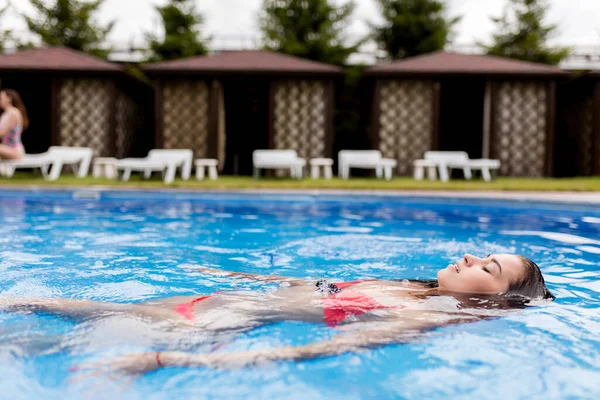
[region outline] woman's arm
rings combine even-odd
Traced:
[[[416,340],[421,336],[423,331],[451,323],[469,322],[475,319],[461,318],[455,322],[448,319],[445,314],[423,313],[415,312],[413,316],[419,315],[421,319],[410,318],[405,320],[379,323],[379,327],[337,335],[328,340],[297,347],[291,346],[280,348],[222,354],[223,353],[195,354],[180,352],[159,352],[127,354],[108,362],[92,363],[75,369],[80,370],[96,370],[106,369],[114,373],[123,373],[139,375],[165,367],[204,367],[226,369],[237,368],[281,361],[298,361],[338,355],[345,353],[380,347],[392,344],[404,343]]]
[[[155,353],[155,368],[170,367],[203,367],[228,369],[259,365],[275,362],[286,361],[296,361],[309,360],[324,357],[336,356],[341,354],[376,348],[392,344],[405,343],[419,338],[424,328],[423,324],[418,328],[410,328],[403,324],[392,324],[385,328],[368,330],[338,335],[327,340],[302,346],[289,346],[281,348],[268,349],[224,354],[215,353],[205,354],[192,354],[181,352],[165,352]]]
[[[308,284],[308,281],[296,278],[282,276],[276,275],[266,275],[245,273],[228,271],[220,270],[207,267],[197,267],[195,269],[205,274],[217,276],[230,277],[244,279],[246,279],[263,282],[287,282],[293,284]]]
[[[160,320],[167,320],[173,318],[173,312],[160,307],[132,304],[122,304],[84,300],[53,298],[48,299],[38,298],[14,298],[0,297],[0,312],[19,312],[24,311],[45,313],[70,318],[86,318],[90,316],[97,316],[106,313],[118,313],[143,316]]]
[[[230,369],[281,361],[297,361],[337,355],[344,353],[383,346],[388,344],[408,341],[418,336],[418,331],[399,330],[395,331],[390,326],[390,329],[365,331],[335,336],[332,339],[303,346],[295,347],[291,346],[280,348],[222,354],[223,353],[194,354],[173,351],[163,352],[134,353],[123,355],[111,361],[92,363],[75,367],[71,370],[81,372],[85,375],[94,376],[100,374],[102,370],[111,375],[119,374],[140,375],[166,367],[204,367],[222,369]]]
[[[17,117],[14,112],[8,112],[0,118],[0,138],[1,138],[5,135],[12,130],[17,123]]]

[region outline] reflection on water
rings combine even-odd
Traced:
[[[0,393],[7,398],[105,398],[118,395],[122,399],[163,398],[209,398],[216,395],[226,398],[470,398],[597,398],[600,393],[600,268],[600,211],[597,207],[514,203],[454,201],[419,199],[311,199],[276,201],[263,196],[215,196],[200,201],[144,198],[72,199],[67,196],[12,195],[0,198],[0,296],[84,298],[125,304],[173,296],[200,294],[230,290],[272,290],[274,286],[201,275],[192,267],[205,266],[255,273],[271,273],[300,277],[329,277],[346,280],[364,278],[400,279],[407,278],[433,279],[438,269],[466,253],[480,254],[512,252],[529,256],[541,266],[557,302],[498,319],[436,330],[421,342],[313,361],[231,371],[196,369],[163,369],[122,388],[111,379],[97,378],[83,382],[70,382],[68,368],[80,362],[105,359],[124,352],[172,348],[199,352],[212,351],[212,339],[199,332],[158,336],[151,321],[120,316],[104,321],[72,321],[45,315],[0,313]],[[299,345],[329,337],[336,332],[324,326],[300,323],[284,323],[229,337],[224,351]]]

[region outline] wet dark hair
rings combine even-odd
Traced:
[[[525,270],[522,279],[516,282],[511,282],[507,291],[504,295],[507,296],[523,296],[532,299],[537,299],[554,300],[555,298],[548,289],[540,269],[536,263],[524,256],[516,255],[522,262]]]
[[[22,119],[22,128],[27,129],[29,125],[29,121],[27,112],[23,102],[18,92],[12,89],[1,89],[0,93],[3,92],[10,98],[12,105],[20,111]]]
[[[514,309],[525,308],[531,299],[522,295],[487,294],[469,293],[463,293],[458,292],[451,294],[455,299],[459,301],[458,309],[484,309],[493,310]],[[438,290],[439,286],[438,280],[427,280],[411,279],[409,280],[395,280],[398,281],[407,281],[411,283],[419,285],[428,290],[424,292],[414,292],[412,295],[423,300],[430,297],[444,295]],[[484,320],[486,317],[482,317]]]

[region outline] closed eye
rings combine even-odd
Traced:
[[[485,267],[481,268],[486,272],[491,274],[491,272]]]

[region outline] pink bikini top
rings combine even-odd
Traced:
[[[363,314],[376,309],[399,308],[395,306],[386,306],[381,304],[366,294],[358,292],[340,292],[321,299],[324,309],[324,318],[327,325],[331,327],[335,327],[349,317]],[[194,307],[196,303],[212,297],[209,295],[198,297],[191,301],[177,305],[173,310],[185,318],[190,321],[194,321]],[[342,282],[334,283],[340,290],[360,283],[373,280],[369,280],[360,280],[349,282]]]
[[[339,292],[331,295],[322,299],[322,303],[324,307],[324,316],[326,324],[331,327],[335,327],[349,317],[363,314],[376,309],[399,308],[394,306],[386,306],[381,304],[366,294],[358,292]],[[373,278],[368,280],[361,280],[349,282],[344,282],[334,283],[340,290],[363,282],[374,280]]]

